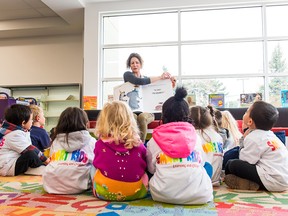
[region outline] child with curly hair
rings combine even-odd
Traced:
[[[93,162],[93,164],[96,170],[94,175],[93,184],[93,189],[94,195],[100,199],[114,201],[133,200],[142,198],[147,195],[148,181],[148,177],[145,172],[147,164],[146,163],[146,149],[140,138],[136,120],[135,119],[131,110],[126,103],[119,101],[110,102],[105,104],[98,117],[95,132],[95,134],[98,138],[94,151],[95,156]]]

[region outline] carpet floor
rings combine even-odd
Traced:
[[[273,193],[265,191],[260,191],[254,192],[228,189],[225,184],[214,188],[214,202],[198,206],[187,206],[166,204],[153,201],[150,196],[141,200],[126,202],[109,202],[100,200],[94,197],[91,190],[79,195],[57,195],[47,194],[43,189],[41,176],[34,176],[22,175],[14,177],[0,177],[0,215],[17,216],[85,216],[91,215],[108,216],[115,216],[119,215],[128,216],[165,216],[179,216],[183,215],[210,216],[279,216],[288,215],[288,191],[280,193]]]

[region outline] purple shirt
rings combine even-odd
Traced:
[[[142,143],[139,147],[134,147],[131,149],[126,149],[122,143],[116,145],[113,141],[112,143],[104,142],[100,139],[96,143],[94,151],[95,156],[93,162],[94,167],[100,170],[103,175],[111,179],[120,181],[129,182],[135,182],[140,180],[144,174],[147,166],[146,159],[146,148]]]

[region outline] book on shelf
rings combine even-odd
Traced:
[[[288,90],[281,90],[281,106],[284,107],[288,107]]]
[[[250,106],[253,102],[260,100],[262,100],[262,93],[242,93],[244,94],[240,94],[240,103],[241,107],[246,107]]]
[[[161,112],[163,103],[170,97],[173,96],[173,90],[172,86],[171,81],[167,79],[168,80],[162,80],[146,85],[140,85],[142,86],[132,84],[129,82],[124,83],[118,86],[114,87],[113,92],[114,92],[113,96],[114,100],[126,102],[133,111],[134,112],[145,112],[154,113]]]
[[[97,96],[83,96],[83,106],[84,110],[96,110],[97,108]]]
[[[225,103],[224,98],[224,94],[209,94],[209,104],[214,107],[217,108],[224,108]]]

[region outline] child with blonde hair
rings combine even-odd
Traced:
[[[46,192],[56,194],[75,194],[83,192],[91,188],[91,180],[90,173],[94,156],[93,151],[96,141],[96,139],[92,137],[87,129],[88,121],[89,123],[88,117],[85,111],[77,107],[68,107],[62,112],[60,116],[52,137],[52,144],[50,148],[50,155],[51,161],[44,171],[42,180],[44,189]]]
[[[43,128],[45,124],[45,119],[43,110],[40,106],[34,105],[30,105],[30,108],[33,114],[33,122],[30,133],[31,140],[33,145],[43,152],[44,152],[44,150],[50,147],[50,138],[46,130]]]
[[[132,111],[125,102],[118,101],[105,104],[98,117],[95,132],[95,134],[98,138],[94,151],[95,156],[93,162],[94,167],[96,168],[93,181],[93,189],[94,195],[100,199],[118,201],[139,199],[144,197],[147,195],[148,177],[145,172],[146,166],[146,149],[139,136],[139,130]]]
[[[230,112],[227,110],[223,110],[225,111],[221,111],[222,115],[222,124],[223,128],[224,128],[228,129],[229,133],[229,134],[232,138],[233,142],[231,146],[226,150],[228,150],[237,146],[239,146],[239,141],[240,139],[243,135],[240,131],[238,127],[238,123],[237,122]]]

